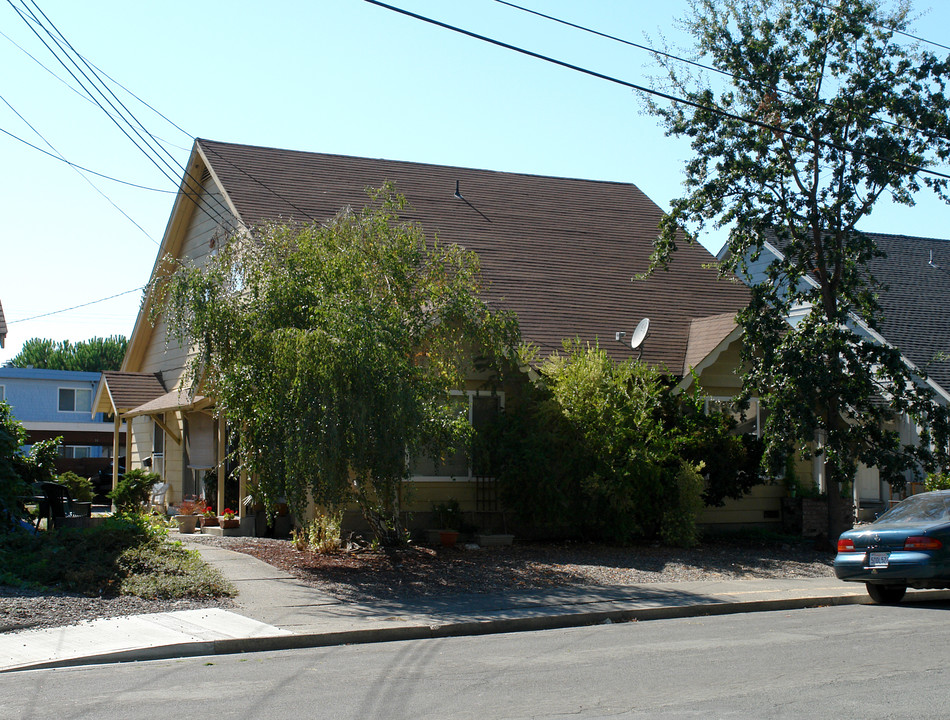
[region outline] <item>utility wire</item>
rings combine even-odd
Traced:
[[[194,140],[194,136],[169,118],[142,98],[137,95],[131,90],[90,61],[84,59],[95,71],[104,76],[131,96],[179,131],[191,140]],[[187,150],[189,148],[178,148]]]
[[[38,65],[53,77],[85,101],[94,104],[91,99],[84,94],[58,75],[37,58],[7,35],[0,30],[0,34],[31,59]]]
[[[950,180],[950,175],[896,160],[886,160],[870,153],[842,146],[832,142],[807,136],[789,129],[735,114],[714,106],[710,106],[630,82],[541,54],[455,26],[375,0],[363,0],[369,3],[400,14],[500,47],[553,64],[675,103],[718,115],[722,117],[803,140],[846,153],[865,158],[873,159],[907,169],[945,179]]]
[[[13,4],[12,0],[7,0],[8,4],[15,10],[34,33],[73,78],[86,92],[92,100],[120,130],[168,179],[175,183],[174,178],[161,168],[154,158],[142,148],[116,119],[104,108],[100,102],[93,97],[92,93],[53,49],[33,26],[23,12]],[[34,19],[72,63],[76,64],[63,49],[48,30],[39,21],[33,14]]]
[[[91,104],[95,104],[89,97],[62,78],[9,36],[0,30],[0,35],[32,60],[40,67],[83,100]],[[134,98],[193,140],[191,136],[179,126],[124,85],[100,69],[92,62],[87,60],[97,71]],[[155,136],[161,142],[186,152],[190,149],[175,144],[166,139]]]
[[[945,45],[935,41],[920,37],[899,29],[883,25],[879,23],[873,23],[874,26],[883,29],[919,42],[926,43],[946,50],[950,50],[950,46]],[[816,1],[816,4],[824,9],[837,13],[840,8],[832,7]]]
[[[117,127],[158,170],[177,186],[179,170],[174,168],[151,146],[96,85],[56,38],[51,30],[21,1],[26,11],[37,25],[46,33],[63,54],[92,87],[109,105],[134,134],[141,140],[145,147],[135,140],[120,122],[94,96],[91,90],[79,79],[62,58],[43,38],[34,27],[23,11],[13,5],[12,0],[8,2],[34,33],[79,85],[84,89],[91,99]],[[210,196],[221,210],[213,210],[209,204],[202,209],[200,200],[202,195],[183,189],[182,193],[198,207],[227,227],[231,226],[230,211],[216,196]],[[33,4],[77,57],[86,62],[82,57],[34,2]],[[191,176],[182,166],[178,166],[182,173],[200,187],[200,182]],[[116,98],[130,116],[134,117],[122,103]],[[102,86],[108,88],[100,78],[96,76]],[[167,167],[168,172],[159,164],[159,160]],[[135,120],[144,131],[144,126]],[[95,71],[90,68],[90,72],[95,75]],[[156,143],[155,139],[145,130]]]
[[[136,188],[150,191],[171,194],[175,194],[175,190],[162,189],[141,185],[113,177],[93,170],[68,160],[63,157],[49,152],[33,144],[0,127],[0,132],[25,145],[31,148],[65,164],[87,173],[121,184]]]
[[[286,203],[310,220],[318,223],[317,219],[291,201],[280,194],[275,190],[248,172],[243,168],[225,158],[212,147],[206,145],[203,146],[208,153],[214,155],[233,167],[251,180],[259,185],[273,195]]]
[[[640,44],[550,15],[503,0],[494,0],[498,3],[581,31],[648,52],[655,56],[663,57],[710,72],[717,73],[737,81],[758,85],[760,89],[771,90],[754,79],[746,77],[665,51],[660,50],[646,45]],[[894,121],[870,116],[873,121],[906,131],[920,133],[928,137],[950,140],[950,138],[931,131],[902,125]],[[779,88],[774,88],[775,92],[800,100],[807,100],[793,91]],[[827,102],[820,99],[816,101],[824,108],[833,109]]]
[[[91,187],[105,199],[119,212],[131,222],[152,242],[157,245],[159,244],[149,233],[123,210],[103,191],[76,167],[71,166]],[[3,101],[11,111],[15,113],[61,160],[66,161],[61,153],[28,121],[0,94],[0,101]]]
[[[87,92],[127,137],[140,148],[143,152],[162,173],[172,182],[176,182],[178,172],[143,136],[107,96],[106,91],[118,102],[113,93],[105,87],[105,91],[98,85],[63,46],[55,35],[60,37],[71,52],[86,64],[83,58],[35,3],[33,4],[56,34],[49,30],[29,7],[21,0],[25,10],[31,15],[33,19],[59,48],[63,54],[83,77],[91,88],[102,98],[123,122],[139,139],[146,146],[150,152],[146,152],[129,134],[113,115],[109,113],[93,95],[88,86],[82,85]],[[71,75],[81,84],[83,83],[70,71]],[[128,112],[127,108],[119,102],[120,106]],[[168,172],[160,166],[159,162],[167,168]],[[104,86],[100,78],[96,77],[100,84]]]
[[[25,322],[63,313],[104,302],[110,300],[135,292],[144,291],[145,285],[104,298],[88,302],[63,309],[49,312],[34,316],[15,320],[7,320],[7,325]]]
[[[75,55],[79,58],[100,83],[144,132],[164,151],[178,167],[182,174],[200,188],[200,182],[195,178],[162,147],[155,137],[115,95],[97,73],[105,76],[188,137],[194,137],[189,133],[113,78],[100,70],[78,52],[40,8],[35,1],[31,0],[32,4]],[[215,195],[205,196],[182,188],[182,193],[198,207],[214,217],[226,227],[232,227],[232,218],[230,209]],[[127,119],[92,81],[38,17],[27,7],[25,1],[21,0],[21,3],[37,25],[41,27],[78,70],[152,152],[159,154],[135,129]],[[135,145],[144,154],[158,167],[151,155],[128,134],[103,105],[96,100],[91,93],[31,25],[31,29],[70,74],[87,92],[91,101],[98,105]],[[247,177],[275,196],[281,199],[310,220],[317,221],[311,215],[262,181],[225,158],[221,158]],[[204,208],[201,204],[202,197],[207,197],[214,201],[220,210],[212,210],[209,201]],[[7,1],[29,26],[29,20],[8,0]],[[163,158],[159,159],[177,175],[177,173]],[[159,170],[177,184],[177,178],[169,177],[159,166]]]
[[[101,85],[135,123],[151,140],[154,146],[142,138],[146,145],[155,155],[172,173],[171,180],[177,184],[179,174],[189,178],[200,187],[200,182],[190,175],[189,171],[165,148],[158,141],[145,126],[112,91],[99,75],[96,68],[79,53],[37,4],[35,0],[31,0],[32,4],[56,33],[66,44],[72,52],[86,67]],[[226,226],[230,226],[230,210],[215,196],[211,196],[223,212],[216,212],[218,219]],[[135,128],[130,121],[119,113],[122,118],[138,137],[143,137]],[[192,136],[159,112],[163,118],[189,137]],[[116,109],[110,100],[96,87],[99,93],[113,109]],[[167,156],[171,163],[164,159],[161,154],[162,152]],[[31,12],[32,16],[39,22],[38,18]],[[87,75],[79,68],[84,77]],[[200,208],[200,204],[196,203],[196,207]],[[21,4],[25,4],[24,0],[21,0]],[[150,109],[155,110],[146,104]],[[43,28],[49,34],[45,27]]]

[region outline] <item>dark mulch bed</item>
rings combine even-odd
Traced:
[[[681,549],[655,546],[617,547],[583,543],[561,544],[525,543],[509,547],[477,548],[469,545],[452,548],[413,547],[396,553],[370,549],[324,554],[297,550],[290,541],[261,538],[226,538],[199,536],[189,542],[210,543],[251,555],[341,599],[361,600],[470,593],[497,593],[546,588],[754,578],[832,577],[832,554],[815,551],[806,545],[712,540],[695,549]]]

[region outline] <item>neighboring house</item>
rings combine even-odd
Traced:
[[[63,436],[62,453],[64,468],[74,469],[82,475],[89,475],[107,464],[112,455],[117,430],[111,420],[102,413],[92,411],[94,397],[100,378],[100,373],[27,368],[0,367],[0,397],[10,405],[13,414],[29,434],[27,448],[37,441]],[[120,436],[125,433],[118,427]]]
[[[877,333],[855,316],[852,328],[858,334],[898,348],[910,366],[926,375],[926,382],[941,401],[950,404],[950,315],[946,312],[950,302],[950,242],[945,240],[876,233],[866,233],[886,255],[870,262],[871,274],[883,284],[878,296],[881,311]],[[705,319],[693,322],[700,325],[717,327],[709,344],[721,335],[717,347],[708,353],[704,347],[698,355],[705,355],[693,364],[703,387],[720,386],[729,378],[738,390],[739,378],[731,371],[738,366],[742,330],[724,316],[721,323]],[[853,487],[854,500],[859,516],[872,517],[874,513],[886,507],[893,495],[889,483],[879,476],[877,468],[860,465]],[[766,281],[766,269],[773,259],[782,256],[778,242],[767,241],[760,256],[750,267],[748,282],[752,284]],[[819,456],[808,466],[799,466],[799,475],[807,474],[819,488],[824,489],[823,465]],[[917,441],[917,428],[907,416],[897,419],[902,443],[911,444]],[[762,412],[754,404],[749,414]],[[689,385],[688,377],[682,385]]]
[[[524,339],[538,345],[544,354],[558,349],[565,337],[598,343],[617,360],[640,354],[644,360],[680,377],[715,351],[733,326],[724,321],[747,303],[748,291],[739,281],[722,279],[708,265],[716,259],[698,245],[683,245],[669,268],[644,281],[633,278],[647,269],[662,210],[633,185],[301,152],[196,140],[152,273],[165,255],[201,261],[230,230],[251,229],[266,220],[325,220],[347,206],[361,207],[369,202],[364,190],[391,180],[412,205],[401,217],[420,222],[428,236],[463,246],[479,254],[489,302],[517,313]],[[170,502],[200,490],[200,475],[212,466],[223,467],[225,437],[208,398],[194,397],[180,385],[190,349],[181,349],[161,317],[152,327],[146,302],[137,319],[121,372],[104,374],[94,408],[129,419],[128,456],[134,468],[149,458],[171,485]],[[466,508],[476,503],[476,484],[466,461],[462,458],[440,469],[422,461],[414,465],[414,508],[425,510],[435,498],[457,497]],[[727,522],[778,522],[778,490],[770,487],[744,508],[730,507],[716,517]],[[504,404],[504,393],[489,394],[475,377],[460,393],[473,419]],[[618,331],[627,336],[644,316],[650,319],[649,334],[637,352],[615,340]],[[118,385],[139,393],[136,399],[119,399]],[[732,394],[733,379],[728,377],[718,395]]]

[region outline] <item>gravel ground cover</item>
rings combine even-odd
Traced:
[[[473,547],[441,548],[415,547],[395,554],[368,549],[325,555],[295,549],[289,540],[192,535],[187,542],[213,544],[256,557],[344,601],[471,593],[515,592],[524,589],[774,577],[833,577],[831,553],[816,552],[802,545],[709,540],[701,547],[689,550],[650,546],[619,548],[592,544],[517,544],[513,546],[477,549]],[[232,607],[232,600],[184,601],[145,600],[133,597],[99,598],[29,592],[0,587],[0,632],[73,624],[86,619],[206,607]]]
[[[230,599],[184,600],[148,600],[132,596],[106,597],[91,597],[62,593],[53,593],[0,586],[0,633],[39,629],[77,624],[85,620],[210,607],[230,607],[234,604]]]

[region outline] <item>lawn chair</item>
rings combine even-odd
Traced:
[[[165,512],[167,508],[166,497],[170,484],[166,482],[167,483],[156,483],[152,486],[149,503],[151,507],[161,513]]]
[[[66,486],[50,482],[41,482],[40,486],[45,500],[45,505],[42,509],[47,519],[47,529],[54,529],[64,518],[77,517],[86,517],[90,516],[91,505],[87,503],[81,503],[73,501]]]

